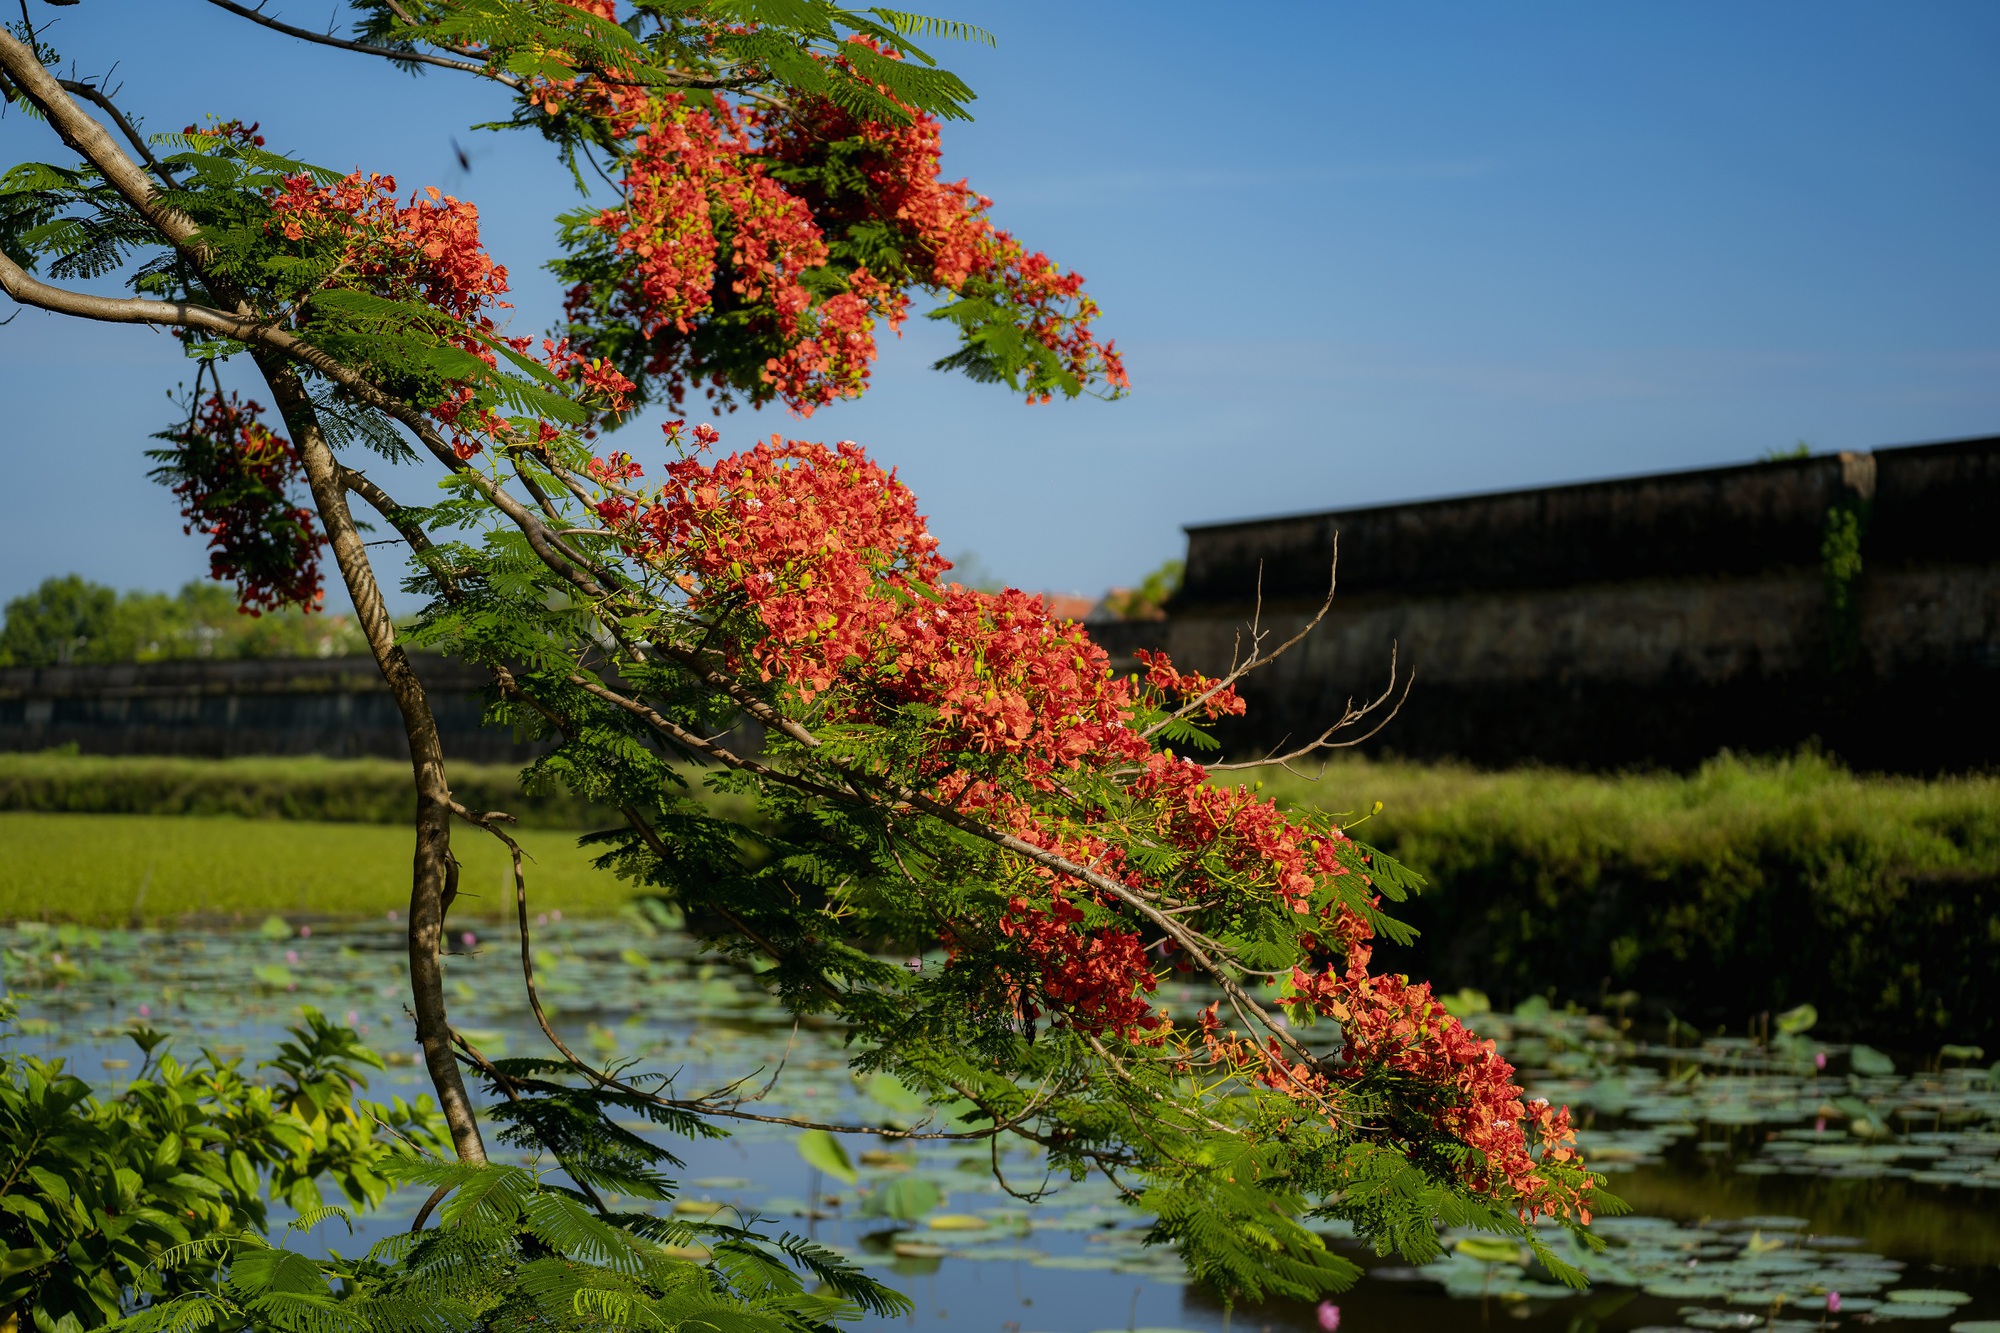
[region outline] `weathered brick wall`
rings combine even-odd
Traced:
[[[1997,438],[1189,529],[1187,583],[1165,623],[1092,627],[1116,654],[1156,644],[1183,663],[1217,672],[1239,651],[1262,584],[1261,627],[1278,643],[1303,625],[1324,595],[1338,545],[1339,596],[1317,631],[1245,685],[1251,715],[1222,733],[1236,757],[1315,733],[1349,700],[1381,690],[1392,655],[1417,677],[1400,714],[1367,748],[1499,764],[1527,759],[1605,767],[1695,763],[1721,749],[1784,750],[1815,738],[1858,766],[1915,772],[2000,764],[2000,448]],[[1858,521],[1862,564],[1843,615],[1824,555],[1830,512]]]

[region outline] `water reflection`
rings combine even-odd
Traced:
[[[1646,1328],[1830,1330],[1886,1323],[2000,1333],[2000,1245],[2000,1087],[1968,1054],[1898,1074],[1878,1052],[1812,1043],[1809,1033],[1762,1044],[1640,1033],[1615,1016],[1560,1013],[1532,1004],[1505,1016],[1479,1012],[1476,996],[1457,998],[1475,1029],[1498,1039],[1538,1093],[1577,1108],[1587,1154],[1637,1212],[1599,1223],[1613,1246],[1604,1256],[1573,1255],[1594,1277],[1591,1291],[1571,1294],[1491,1238],[1451,1235],[1449,1256],[1420,1270],[1370,1254],[1334,1228],[1329,1235],[1371,1270],[1334,1314],[1288,1302],[1231,1311],[1185,1279],[1173,1258],[1142,1245],[1143,1223],[1101,1182],[1046,1181],[1036,1151],[1013,1145],[998,1158],[1015,1190],[1052,1189],[1042,1202],[1026,1204],[997,1185],[985,1143],[850,1141],[856,1186],[820,1174],[799,1154],[795,1129],[745,1122],[725,1141],[671,1145],[688,1163],[676,1209],[690,1216],[722,1211],[814,1235],[884,1274],[917,1302],[906,1326],[964,1333],[1094,1333],[1098,1330],[1322,1330],[1515,1328],[1600,1333]],[[19,926],[5,937],[6,983],[25,1000],[16,1047],[68,1057],[86,1079],[113,1086],[130,1070],[126,1029],[142,1018],[192,1048],[261,1058],[304,1003],[355,1024],[393,1063],[372,1096],[423,1092],[403,1007],[403,936],[389,920],[368,925],[323,923],[309,935],[278,921],[257,932],[101,932]],[[782,1070],[759,1110],[828,1121],[907,1126],[923,1113],[893,1081],[850,1079],[837,1030],[793,1022],[742,969],[699,955],[686,937],[639,916],[619,922],[546,922],[536,936],[537,971],[563,1036],[597,1056],[671,1071],[685,1093]],[[489,1056],[541,1048],[519,992],[511,930],[463,922],[446,968],[454,1019]],[[416,1201],[398,1199],[358,1232],[318,1238],[348,1251],[406,1225]]]

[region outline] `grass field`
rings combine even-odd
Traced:
[[[257,921],[267,915],[376,915],[408,907],[412,837],[407,827],[211,817],[86,814],[0,813],[0,920],[38,919],[98,925],[161,924],[188,918]],[[593,867],[571,832],[527,829],[517,836],[535,860],[527,866],[531,909],[584,915],[613,913],[630,897],[630,886]],[[514,908],[504,849],[483,833],[455,830],[454,847],[464,866],[453,924],[491,921]]]

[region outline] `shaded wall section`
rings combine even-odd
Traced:
[[[1249,715],[1218,733],[1238,759],[1315,734],[1352,698],[1373,696],[1386,681],[1392,656],[1416,678],[1399,716],[1364,749],[1499,765],[1529,760],[1593,767],[1694,764],[1721,749],[1781,751],[1815,739],[1860,768],[1918,772],[1971,769],[2000,759],[2000,438],[1981,439],[1189,528],[1186,582],[1164,621],[1091,627],[1117,658],[1139,647],[1165,647],[1179,663],[1218,673],[1245,647],[1253,614],[1275,644],[1305,624],[1324,597],[1337,562],[1338,594],[1322,625],[1293,651],[1244,682]]]
[[[408,759],[408,746],[398,712],[372,657],[327,659],[192,661],[0,670],[0,750],[29,751],[73,744],[85,753],[201,756],[298,755]],[[427,692],[449,756],[465,762],[523,762],[538,749],[515,741],[508,730],[480,726],[489,679],[487,673],[433,654],[411,655]]]

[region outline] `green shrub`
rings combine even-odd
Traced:
[[[232,1239],[252,1240],[267,1228],[267,1201],[281,1201],[306,1218],[326,1207],[320,1184],[331,1184],[352,1208],[376,1208],[388,1194],[387,1162],[405,1151],[396,1140],[436,1152],[448,1147],[443,1121],[428,1096],[386,1105],[358,1101],[367,1068],[383,1064],[352,1032],[309,1009],[267,1067],[278,1076],[268,1083],[252,1080],[232,1061],[204,1053],[185,1065],[161,1051],[162,1033],[141,1029],[132,1034],[146,1060],[136,1078],[115,1097],[101,1101],[59,1061],[0,1053],[0,1310],[43,1333],[79,1333],[122,1317],[136,1301],[212,1294],[217,1257]],[[193,1246],[210,1262],[163,1264],[163,1258]],[[0,1038],[13,1016],[0,1000]]]
[[[1379,799],[1385,807],[1358,832],[1430,879],[1432,888],[1399,914],[1424,932],[1413,947],[1381,949],[1382,962],[1453,989],[1470,984],[1510,1000],[1541,992],[1592,1002],[1631,990],[1688,1020],[1738,1023],[1806,1001],[1817,1005],[1835,1031],[1912,1044],[2000,1038],[2000,778],[1975,777],[1929,780],[1857,776],[1811,753],[1772,762],[1721,756],[1692,775],[1634,774],[1603,778],[1538,768],[1488,774],[1460,767],[1351,760],[1331,766],[1316,784],[1282,771],[1265,773],[1266,791],[1282,800],[1363,814]]]
[[[408,824],[414,812],[414,792],[408,762],[385,760],[335,760],[316,757],[207,759],[137,756],[88,756],[59,752],[0,754],[0,811],[160,815],[224,815],[242,818],[389,824]],[[476,809],[508,811],[527,827],[598,828],[618,821],[615,812],[597,811],[563,793],[525,795],[515,769],[505,765],[466,765],[451,767],[452,789],[462,802]]]

